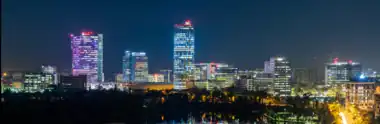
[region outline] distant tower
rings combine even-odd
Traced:
[[[270,58],[270,60],[265,62],[265,73],[271,73],[274,75],[274,79],[273,88],[275,92],[281,96],[289,96],[291,93],[291,86],[290,81],[292,73],[289,61],[284,57],[277,56],[275,57]]]
[[[72,53],[72,74],[75,75],[87,75],[87,78],[89,83],[100,82],[104,82],[103,63],[103,34],[96,34],[92,32],[83,32],[78,36],[74,36],[74,34],[70,34],[71,45]]]
[[[148,57],[147,57],[145,52],[133,52],[127,51],[126,50],[125,55],[123,58],[123,78],[125,82],[148,82],[148,76],[149,78],[148,69]]]
[[[194,29],[190,21],[191,20],[187,20],[182,24],[176,24],[175,26],[174,39],[174,47],[173,60],[174,58],[173,67],[173,68],[174,89],[184,89],[186,88],[185,84],[186,83],[181,80],[182,75],[190,74],[193,68],[194,58],[194,53],[195,55],[194,48]]]

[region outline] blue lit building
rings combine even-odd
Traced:
[[[148,82],[149,73],[148,72],[148,57],[147,57],[145,52],[135,52],[125,51],[125,54],[123,58],[123,78],[124,82]]]
[[[70,34],[71,45],[72,53],[72,73],[74,76],[81,75],[87,75],[88,83],[102,82],[104,81],[103,64],[103,34],[95,34],[92,32],[82,32],[80,36],[75,36],[72,34]]]
[[[184,24],[176,24],[175,27],[174,37],[174,41],[173,60],[174,58],[173,67],[173,72],[174,84],[174,89],[186,89],[185,84],[186,83],[181,80],[182,75],[191,74],[193,69],[194,57],[195,52],[194,51],[194,29],[190,21],[191,20],[186,20]]]

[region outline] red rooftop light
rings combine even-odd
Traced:
[[[82,35],[92,35],[93,32],[82,32]]]
[[[353,64],[351,63],[354,61],[350,60],[348,62],[349,64]]]
[[[185,23],[185,25],[191,25],[191,21],[190,20],[186,20]]]
[[[336,63],[340,60],[338,58],[334,58],[333,63]]]

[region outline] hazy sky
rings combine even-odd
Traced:
[[[282,55],[289,57],[293,67],[321,67],[329,58],[335,56],[361,62],[364,66],[380,70],[380,0],[347,0],[343,1],[319,0],[221,0],[130,0],[2,0],[2,14],[1,67],[5,70],[15,69],[20,70],[29,70],[38,69],[41,64],[55,65],[61,70],[71,68],[71,52],[68,32],[79,34],[82,29],[89,29],[104,34],[104,70],[108,79],[114,73],[121,72],[121,62],[124,50],[139,51],[146,51],[148,56],[150,72],[158,72],[159,69],[172,68],[173,38],[173,24],[181,23],[186,19],[192,20],[195,30],[196,62],[226,62],[240,68],[263,68],[263,62],[271,56]]]

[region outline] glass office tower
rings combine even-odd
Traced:
[[[360,63],[351,61],[352,60],[346,61],[339,61],[338,57],[333,60],[333,62],[326,63],[325,68],[325,84],[327,85],[340,84],[346,82],[348,82],[352,79],[356,77],[359,77],[362,73],[362,67]]]
[[[183,79],[184,75],[189,75],[193,69],[194,57],[195,52],[194,51],[194,29],[190,21],[191,20],[187,20],[182,24],[176,24],[175,27],[174,37],[174,41],[173,60],[174,58],[173,67],[174,88],[175,89],[184,89],[186,88],[185,83]]]
[[[75,36],[72,34],[70,34],[71,43],[72,55],[72,74],[75,75],[87,75],[88,79],[87,77],[89,83],[102,82],[104,81],[103,64],[103,34],[96,34],[92,32],[82,32],[80,36]]]
[[[290,66],[290,62],[288,61],[286,57],[278,56],[274,57],[271,57],[269,61],[265,62],[265,73],[272,73],[274,76],[273,89],[276,95],[285,96],[289,96],[291,93],[291,79],[292,71]]]
[[[148,69],[148,57],[147,57],[145,52],[135,52],[125,51],[125,55],[123,58],[123,76],[124,82],[148,82],[148,76],[149,78]]]

